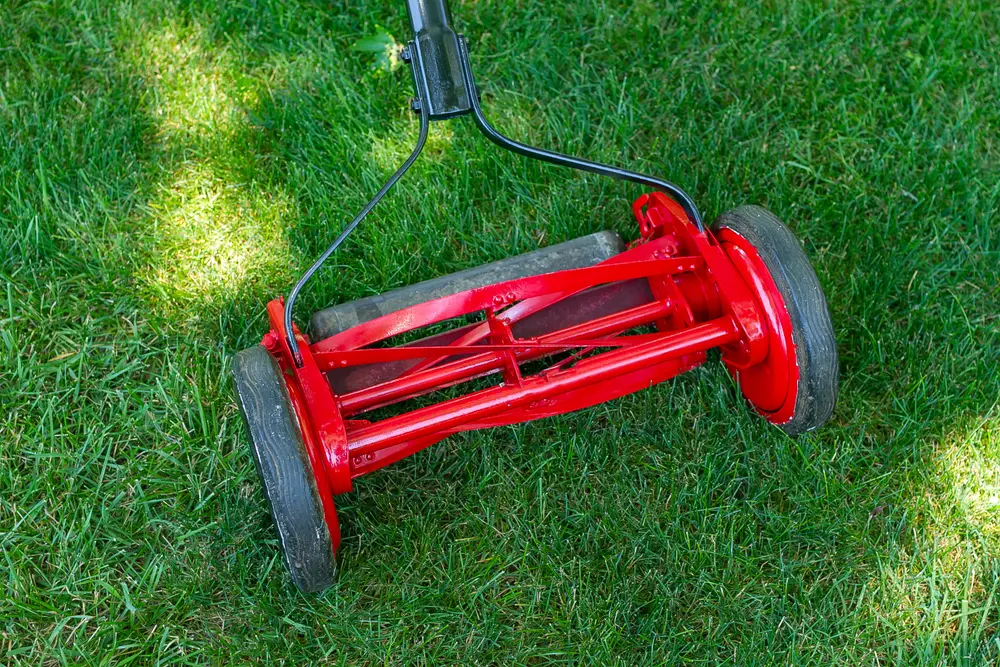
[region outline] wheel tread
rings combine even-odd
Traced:
[[[251,451],[279,538],[283,555],[294,583],[304,592],[318,592],[331,584],[337,570],[331,535],[326,523],[322,504],[297,420],[283,384],[282,374],[276,362],[263,347],[254,347],[240,352],[234,357],[232,371],[239,406],[250,435]]]

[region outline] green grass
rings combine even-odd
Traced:
[[[692,190],[708,217],[741,203],[762,203],[786,219],[808,249],[829,298],[842,356],[842,399],[831,423],[815,435],[791,440],[746,411],[716,363],[655,389],[559,419],[455,437],[364,481],[338,501],[345,536],[337,584],[321,597],[298,594],[284,570],[228,382],[228,359],[264,333],[263,303],[286,289],[403,158],[417,135],[407,71],[378,75],[350,44],[383,24],[399,40],[408,34],[401,2],[126,0],[122,3],[8,0],[0,5],[0,651],[4,664],[738,664],[984,664],[1000,657],[1000,11],[992,0],[878,2],[781,0],[761,3],[464,0],[452,8],[471,45],[486,105],[501,130],[539,144],[664,175]],[[628,208],[637,188],[499,154],[467,120],[433,126],[427,152],[302,299],[302,322],[311,310],[605,228],[636,236]]]

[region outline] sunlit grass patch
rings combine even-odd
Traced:
[[[211,138],[232,133],[235,120],[234,116],[248,91],[237,88],[236,79],[238,72],[234,67],[233,54],[225,47],[206,50],[204,31],[197,25],[168,22],[158,25],[143,25],[136,28],[140,38],[137,43],[129,45],[125,53],[131,65],[142,73],[148,111],[158,124],[160,137],[166,141],[188,138]]]
[[[140,271],[163,317],[190,318],[233,297],[250,281],[277,276],[289,279],[293,256],[284,231],[296,212],[294,199],[282,189],[259,184],[253,174],[253,144],[256,138],[249,126],[248,111],[260,102],[260,86],[270,84],[270,80],[252,82],[241,73],[231,50],[224,48],[205,51],[206,37],[199,25],[167,22],[143,34],[143,39],[130,50],[133,65],[145,74],[145,103],[155,123],[163,157],[161,181],[138,222],[150,248],[148,269]]]
[[[162,189],[162,198],[150,204],[152,234],[155,238],[153,264],[147,277],[151,291],[166,300],[160,304],[171,315],[195,314],[202,307],[234,295],[248,282],[267,276],[283,275],[289,278],[294,265],[283,227],[294,213],[294,203],[284,193],[251,192],[225,182],[204,165],[186,164],[181,166],[176,178]]]
[[[927,453],[929,467],[911,473],[911,484],[902,490],[899,504],[877,504],[869,515],[866,532],[872,535],[895,536],[876,554],[877,570],[857,594],[856,622],[870,625],[876,632],[889,638],[886,655],[913,661],[933,663],[940,655],[953,654],[974,658],[972,664],[986,664],[1000,657],[1000,645],[990,639],[1000,627],[1000,455],[997,419],[993,410],[983,415],[969,415],[959,420],[941,436]]]
[[[934,453],[936,495],[927,498],[934,515],[934,526],[939,533],[951,534],[961,540],[973,536],[996,550],[995,555],[1000,559],[1000,420],[995,409],[986,414],[963,419],[961,425],[945,435]]]

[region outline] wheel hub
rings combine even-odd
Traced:
[[[766,355],[762,361],[745,368],[740,368],[731,363],[725,364],[739,384],[743,394],[756,411],[774,424],[784,424],[793,418],[798,388],[799,371],[795,353],[795,344],[792,333],[793,327],[784,300],[761,257],[749,241],[731,229],[723,229],[717,235],[720,244],[740,274],[750,287],[768,329]]]

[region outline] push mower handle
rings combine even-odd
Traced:
[[[413,48],[417,51],[415,55],[421,65],[418,69],[418,88],[423,87],[427,96],[423,103],[427,104],[430,119],[434,120],[454,117],[471,111],[470,97],[463,75],[459,37],[450,25],[451,17],[446,0],[407,0],[407,7],[414,34]]]
[[[449,27],[451,20],[450,11],[447,4],[447,0],[407,0],[407,7],[414,33],[417,34],[424,30],[444,29]]]
[[[488,139],[502,148],[524,156],[558,165],[640,184],[665,192],[681,206],[699,232],[707,231],[695,203],[682,189],[667,181],[623,168],[611,166],[542,149],[508,138],[490,124],[481,107],[473,75],[466,41],[453,30],[447,0],[405,0],[414,35],[403,55],[403,59],[411,64],[417,95],[412,108],[420,114],[421,123],[417,143],[411,155],[303,275],[290,292],[284,306],[283,335],[296,366],[301,368],[303,361],[295,335],[292,316],[295,299],[304,286],[413,163],[420,153],[427,139],[429,121],[445,119],[471,113],[478,127]]]

